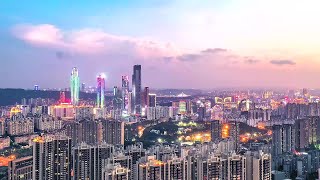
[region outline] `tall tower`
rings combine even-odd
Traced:
[[[102,108],[104,107],[105,103],[105,76],[104,74],[100,74],[97,78],[97,107]]]
[[[140,114],[141,112],[141,65],[134,65],[133,69],[132,82],[133,104],[133,112],[137,114]]]
[[[75,66],[72,70],[70,82],[71,101],[72,105],[76,106],[77,104],[78,106],[79,99],[80,83],[79,77],[78,70]]]
[[[129,107],[129,77],[127,76],[122,76],[122,110],[124,113],[128,113]]]

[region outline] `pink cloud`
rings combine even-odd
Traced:
[[[148,58],[153,57],[166,56],[171,55],[169,56],[175,55],[180,52],[178,49],[171,44],[167,43],[156,42],[151,40],[143,39],[139,39],[123,36],[117,36],[107,33],[100,29],[94,29],[88,28],[77,30],[69,31],[65,31],[60,29],[53,25],[48,24],[32,25],[24,24],[22,25],[18,25],[13,28],[13,34],[18,38],[28,43],[39,46],[50,47],[67,50],[78,53],[89,54],[111,53],[117,51],[124,51],[132,53],[136,55]]]

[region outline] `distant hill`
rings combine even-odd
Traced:
[[[37,91],[33,90],[15,89],[0,89],[0,106],[2,106],[13,105],[17,103],[21,103],[21,100],[24,98],[28,99],[33,98],[46,98],[58,100],[60,95],[60,91],[43,91],[41,90]],[[90,99],[96,99],[96,94],[94,93],[88,93],[80,92],[80,98],[83,99],[87,100]],[[70,93],[67,92],[66,95],[67,98],[70,98]]]

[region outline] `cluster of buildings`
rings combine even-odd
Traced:
[[[33,140],[33,156],[17,159],[10,162],[8,171],[9,175],[9,179],[16,179],[23,176],[27,179],[82,179],[103,180],[118,179],[125,180],[138,179],[145,180],[180,179],[184,180],[196,179],[200,180],[211,179],[228,179],[253,180],[257,179],[271,180],[271,155],[260,151],[249,151],[244,154],[236,153],[235,148],[229,140],[216,143],[199,144],[191,146],[166,145],[158,144],[148,149],[144,149],[141,143],[131,145],[126,147],[104,143],[97,145],[90,145],[84,142],[72,147],[72,139],[65,136],[56,134],[57,135],[47,135],[42,137],[38,137]]]

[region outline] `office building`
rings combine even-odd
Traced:
[[[143,95],[142,93],[143,103],[142,101],[143,107],[149,106],[147,107],[151,107],[149,105],[149,97],[150,99],[149,94],[150,92],[149,87],[145,87],[144,90]]]
[[[77,106],[79,102],[79,98],[80,84],[79,73],[77,68],[75,66],[72,70],[71,74],[70,83],[71,100],[71,104],[75,106]]]
[[[106,78],[104,74],[100,74],[97,78],[97,100],[96,104],[98,108],[104,108],[105,104],[105,78]]]
[[[133,69],[132,82],[132,91],[133,109],[133,113],[136,114],[140,114],[141,112],[142,105],[141,102],[141,65],[134,65]]]
[[[33,140],[33,180],[54,179],[68,180],[71,179],[71,139],[61,135],[49,136],[38,137]]]
[[[8,180],[28,180],[32,179],[33,171],[32,172],[33,166],[33,158],[32,156],[28,156],[28,157],[19,158],[9,162],[8,169]]]
[[[131,98],[129,92],[129,77],[127,76],[122,76],[122,91],[121,89],[122,93],[122,114],[124,115],[128,115],[129,113],[129,109],[131,105],[130,104],[130,100]]]

